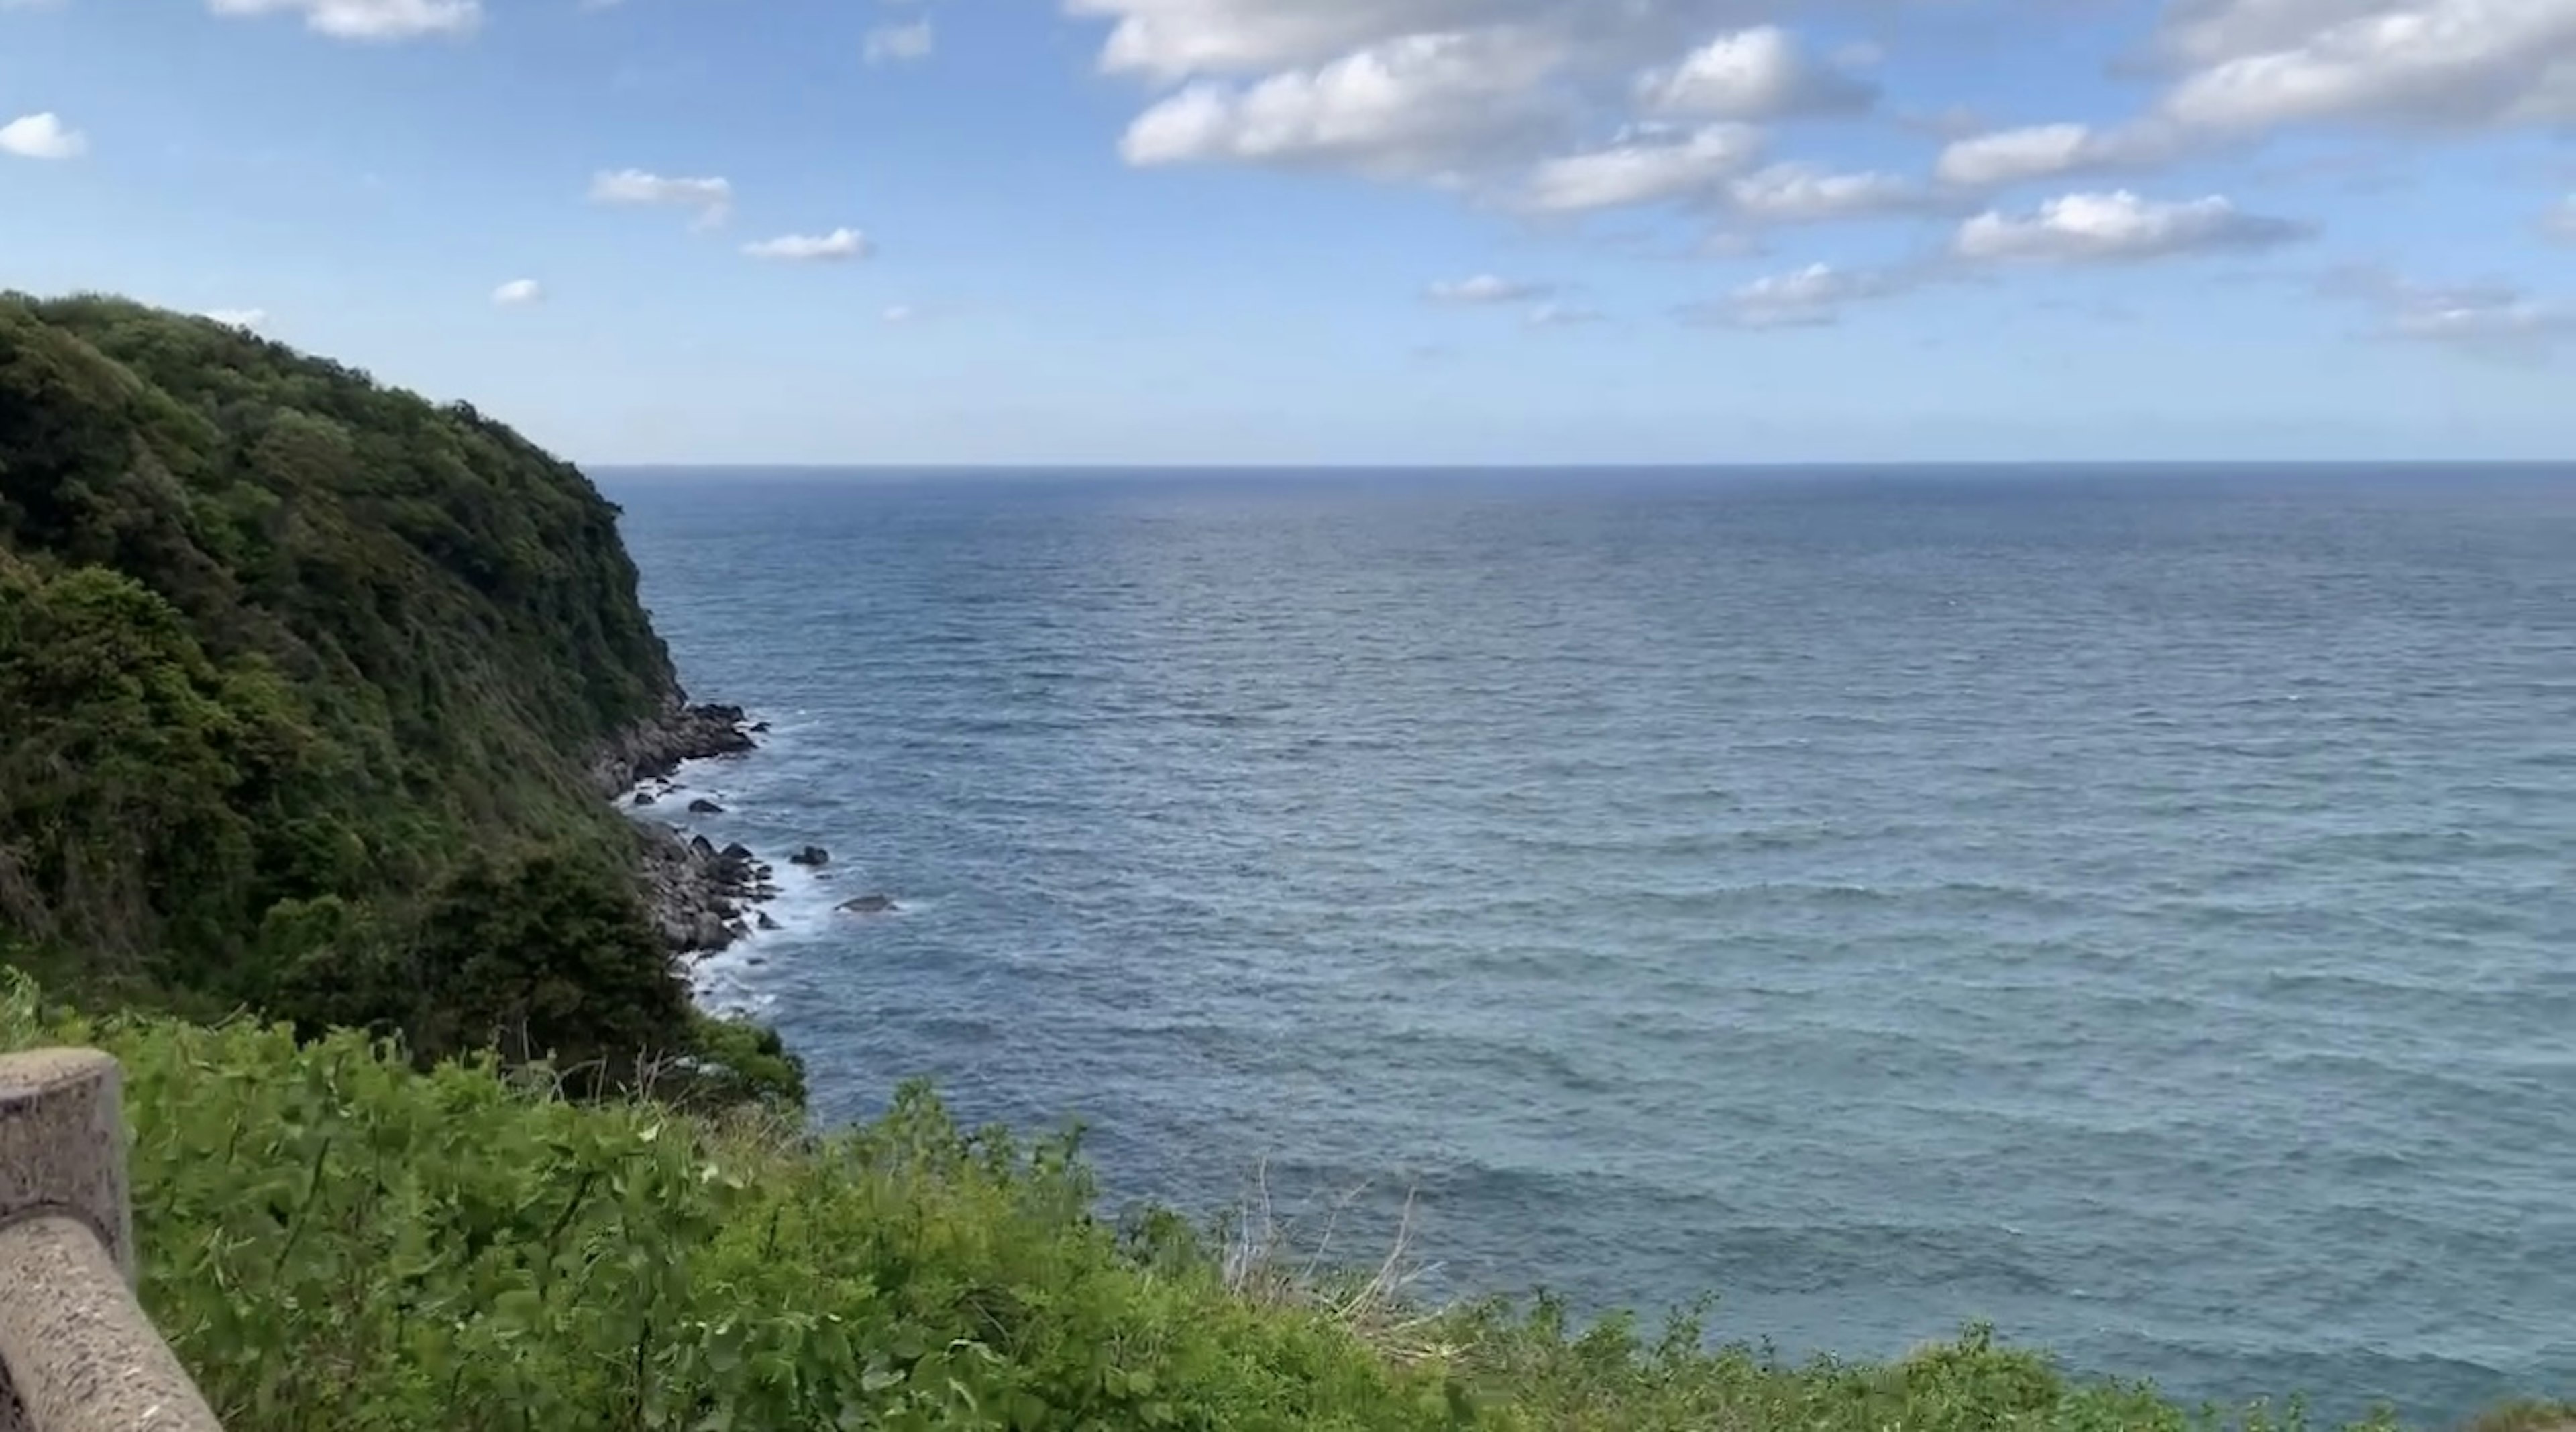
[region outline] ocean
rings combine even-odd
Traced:
[[[728,809],[690,825],[782,862],[781,925],[700,970],[703,998],[771,1020],[807,1061],[820,1120],[866,1118],[909,1076],[931,1076],[962,1117],[1040,1131],[1079,1119],[1109,1199],[1213,1214],[1254,1196],[1353,1263],[1381,1256],[1404,1208],[1432,1296],[1559,1291],[1581,1309],[1661,1310],[1713,1292],[1715,1337],[1878,1358],[1982,1320],[2085,1371],[2149,1377],[2188,1400],[2305,1392],[2327,1413],[2384,1401],[2433,1422],[2516,1392],[2576,1395],[2576,471],[2528,469],[2106,469],[1448,473],[601,472],[687,685],[774,723],[763,752],[684,776]],[[881,891],[901,905],[881,919],[836,914],[838,901]],[[810,841],[836,857],[818,877],[782,863]]]

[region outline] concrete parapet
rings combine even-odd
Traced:
[[[0,1432],[221,1432],[214,1415],[134,1298],[135,1264],[117,1064],[103,1052],[49,1050],[0,1057]]]

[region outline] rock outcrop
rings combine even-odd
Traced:
[[[689,705],[676,695],[662,712],[619,733],[602,747],[590,770],[594,784],[604,797],[614,798],[644,783],[670,777],[684,761],[746,753],[756,748],[742,708],[722,705]]]

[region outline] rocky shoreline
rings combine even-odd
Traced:
[[[740,844],[719,850],[703,836],[686,837],[669,823],[638,818],[639,873],[655,927],[674,956],[716,954],[770,921],[755,906],[776,896],[771,868]],[[640,806],[652,805],[671,791],[670,779],[686,761],[744,754],[757,749],[754,733],[764,728],[735,706],[687,704],[676,697],[664,711],[635,725],[606,744],[591,765],[592,780],[601,797]]]
[[[757,749],[754,732],[765,727],[750,723],[741,707],[717,705],[690,705],[676,696],[662,712],[632,726],[607,743],[591,763],[592,782],[604,798],[620,799],[648,782],[667,781],[685,761],[746,753]]]

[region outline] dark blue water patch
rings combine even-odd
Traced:
[[[822,1118],[865,1116],[906,1076],[933,1075],[964,1116],[1038,1129],[1084,1119],[1111,1198],[1216,1212],[1255,1189],[1371,1262],[1407,1215],[1440,1296],[1557,1287],[1585,1307],[1665,1307],[1716,1291],[1721,1335],[1878,1357],[1984,1318],[2089,1370],[2149,1375],[2192,1400],[2305,1390],[2335,1415],[2384,1399],[2438,1422],[2506,1393],[2576,1392],[2576,1052],[2576,482],[2549,470],[1938,472],[1039,476],[840,481],[706,472],[612,481],[656,616],[694,689],[777,721],[761,755],[689,774],[730,808],[694,824],[772,853],[821,842],[837,859],[780,903],[787,926],[709,972],[709,997],[760,1009],[808,1058]],[[836,900],[882,889],[907,904],[895,919],[836,917]]]

